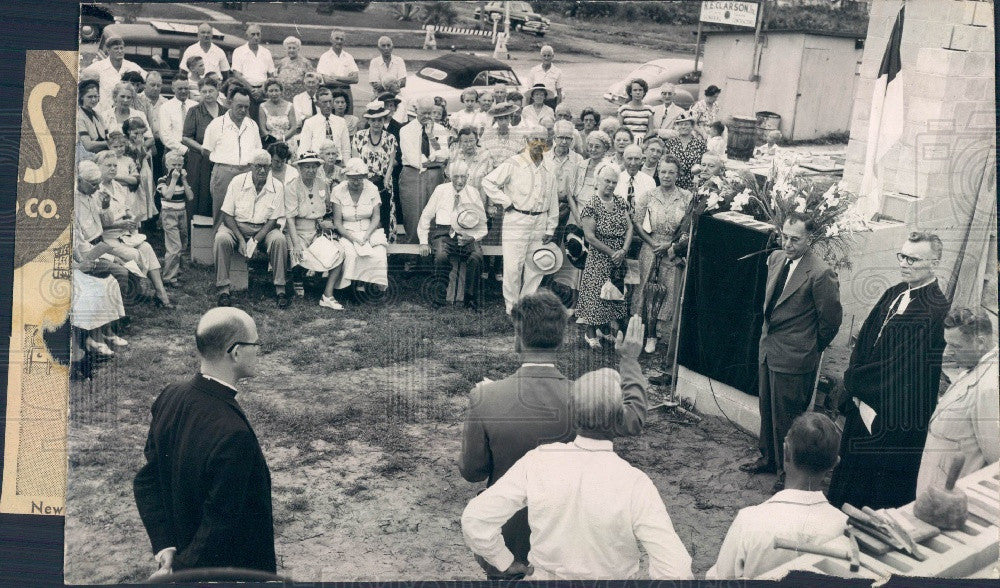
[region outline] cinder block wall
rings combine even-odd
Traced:
[[[884,288],[899,281],[894,254],[910,230],[917,228],[936,231],[946,243],[939,276],[946,291],[983,181],[995,196],[995,170],[990,155],[994,150],[996,118],[993,2],[966,0],[907,0],[901,54],[904,80],[905,126],[902,139],[886,156],[881,167],[884,191],[900,194],[886,196],[880,211],[907,224],[877,226],[874,233],[858,235],[852,270],[841,272],[841,290],[845,311],[845,325],[837,340],[845,341],[853,315],[857,329]],[[869,26],[855,100],[844,180],[848,190],[858,191],[862,176],[874,82],[901,2],[897,0],[874,0],[871,5]]]

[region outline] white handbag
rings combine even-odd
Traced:
[[[321,234],[315,238],[308,248],[303,251],[301,260],[299,264],[308,270],[319,272],[324,272],[332,269],[344,262],[344,252],[343,247],[340,243],[325,234]]]

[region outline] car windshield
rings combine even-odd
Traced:
[[[641,78],[648,82],[654,81],[659,77],[663,76],[665,72],[665,69],[659,66],[650,64],[645,64],[630,73],[630,78]]]
[[[502,84],[515,87],[520,86],[520,82],[512,70],[490,70],[481,72],[475,77],[472,83],[473,86],[485,86]]]

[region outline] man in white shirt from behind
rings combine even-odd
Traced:
[[[498,481],[469,502],[462,516],[462,527],[467,546],[511,579],[525,573],[530,580],[585,580],[634,579],[640,574],[640,545],[649,557],[649,579],[693,579],[690,555],[674,530],[660,494],[649,477],[614,453],[612,440],[607,433],[607,423],[616,421],[624,410],[620,374],[613,369],[605,368],[585,374],[570,387],[575,405],[576,438],[570,443],[544,444],[522,456]],[[527,505],[532,538],[528,566],[515,562],[501,535],[501,526],[516,512]],[[637,357],[642,341],[641,327],[619,336],[618,347],[632,346]]]
[[[774,548],[774,539],[779,537],[800,543],[819,545],[831,543],[834,549],[848,549],[848,540],[844,533],[847,523],[847,516],[828,502],[822,490],[823,479],[839,463],[840,432],[829,418],[818,412],[807,412],[797,416],[784,439],[784,454],[785,488],[763,503],[740,510],[725,537],[716,562],[707,572],[706,579],[755,579],[801,555],[795,551]]]

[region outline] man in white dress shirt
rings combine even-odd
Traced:
[[[175,77],[171,84],[174,97],[164,102],[159,111],[159,124],[161,140],[168,151],[177,151],[182,154],[187,154],[188,148],[182,141],[184,123],[187,111],[199,104],[190,98],[190,82],[185,78]]]
[[[231,181],[235,176],[248,172],[253,154],[262,147],[258,126],[248,115],[250,104],[250,94],[244,87],[237,85],[231,91],[229,111],[213,120],[206,128],[202,147],[210,152],[209,158],[213,163],[210,184],[210,191],[213,203],[213,221],[218,226],[219,212]]]
[[[345,38],[344,30],[334,29],[330,35],[331,49],[321,55],[316,66],[316,73],[320,75],[323,84],[330,89],[342,89],[348,94],[348,113],[353,113],[353,95],[350,87],[359,82],[359,69],[352,55],[343,49]]]
[[[112,102],[112,92],[116,84],[120,81],[123,74],[130,71],[138,72],[145,79],[146,71],[133,62],[124,58],[124,51],[125,47],[124,40],[116,34],[110,34],[104,38],[104,44],[103,48],[107,55],[106,58],[95,61],[81,72],[81,79],[98,79],[100,96],[99,109],[107,108]]]
[[[198,28],[198,42],[186,48],[180,61],[180,70],[188,72],[187,63],[189,57],[196,56],[202,57],[204,61],[205,73],[215,73],[219,75],[220,80],[225,78],[230,70],[229,62],[223,50],[212,42],[214,28],[208,23],[201,23]]]
[[[261,27],[256,24],[250,24],[246,30],[248,42],[234,49],[231,68],[234,77],[249,87],[252,91],[252,99],[259,104],[263,99],[263,86],[269,76],[274,75],[276,69],[271,53],[267,48],[260,45],[261,35]]]
[[[531,69],[526,77],[524,87],[529,88],[538,83],[544,83],[546,87],[555,92],[555,97],[544,101],[546,105],[554,109],[558,103],[562,101],[563,97],[562,92],[562,73],[561,69],[553,64],[554,54],[553,47],[546,45],[541,48],[540,53],[542,63],[535,66]]]
[[[545,153],[544,157],[552,167],[556,177],[556,188],[559,205],[559,232],[564,229],[572,213],[574,225],[579,223],[579,216],[574,194],[583,157],[572,149],[575,138],[574,134],[576,130],[571,122],[564,120],[560,120],[554,123],[553,148]],[[561,236],[556,241],[561,241]]]
[[[318,98],[318,90],[320,86],[320,77],[314,72],[305,72],[303,79],[304,91],[294,96],[292,100],[293,108],[295,112],[295,117],[298,122],[300,130],[306,119],[319,113],[319,108],[316,102]]]
[[[839,461],[838,454],[841,436],[835,424],[822,413],[808,412],[797,416],[784,439],[783,466],[786,478],[785,488],[763,503],[740,510],[725,537],[716,562],[706,574],[706,579],[753,579],[800,556],[795,550],[774,549],[774,539],[779,537],[798,542],[819,545],[834,541],[834,548],[846,549],[849,545],[845,534],[847,516],[828,502],[822,490],[824,479]]]
[[[406,84],[406,69],[404,60],[400,57],[392,54],[393,44],[391,37],[383,36],[378,39],[378,47],[380,55],[373,58],[370,63],[368,72],[369,80],[375,95],[385,92],[399,93]]]
[[[983,311],[957,308],[950,311],[944,321],[944,337],[947,344],[944,356],[945,362],[951,361],[960,370],[945,393],[940,398],[930,420],[917,480],[916,495],[919,496],[931,486],[944,487],[953,456],[962,456],[965,460],[959,476],[964,476],[1000,459],[1000,392],[998,388],[998,347],[990,317]]]
[[[444,181],[443,167],[448,161],[450,154],[448,143],[450,132],[447,128],[433,121],[434,104],[430,97],[421,97],[416,104],[417,118],[404,125],[400,130],[400,148],[402,168],[399,178],[399,189],[406,243],[418,243],[417,229],[420,217],[436,187]]]
[[[630,208],[634,206],[634,198],[657,187],[653,178],[641,170],[644,159],[642,148],[637,145],[629,145],[623,153],[624,165],[625,169],[619,174],[619,180],[614,193],[628,204]]]
[[[307,151],[319,151],[319,146],[323,140],[328,139],[337,144],[339,153],[346,159],[351,152],[351,143],[346,121],[341,117],[333,114],[333,100],[332,91],[327,88],[322,88],[317,91],[317,105],[320,113],[305,119],[299,139],[298,153],[301,154]]]
[[[660,92],[663,103],[653,108],[652,128],[660,130],[672,130],[673,123],[677,118],[685,109],[675,104],[674,101],[676,89],[673,84],[667,83],[660,87]]]
[[[270,176],[271,155],[266,151],[260,148],[251,156],[251,171],[235,176],[227,189],[221,211],[221,223],[214,237],[214,253],[218,294],[218,306],[231,306],[229,266],[232,255],[237,252],[250,259],[256,251],[266,251],[273,273],[273,279],[279,308],[287,308],[291,302],[285,290],[288,253],[287,239],[276,221],[285,217],[284,188],[280,181]]]
[[[551,164],[543,159],[547,134],[544,129],[534,128],[527,133],[528,144],[526,150],[508,159],[482,179],[482,189],[491,201],[504,210],[501,241],[503,261],[503,277],[502,288],[508,315],[515,302],[522,296],[536,291],[544,276],[525,264],[528,252],[540,245],[552,241],[558,224],[559,210],[555,173]]]
[[[615,454],[613,447],[614,432],[607,425],[619,421],[625,411],[621,376],[613,369],[605,368],[585,374],[570,387],[575,406],[576,437],[572,442],[543,444],[522,456],[499,480],[470,501],[462,515],[462,528],[466,543],[474,553],[512,579],[525,572],[530,580],[631,580],[639,574],[640,544],[648,557],[650,579],[693,580],[692,559],[674,529],[660,494],[648,476]],[[527,565],[516,561],[502,538],[501,527],[512,515],[527,505],[532,538]],[[638,326],[619,336],[618,347],[622,356],[637,357],[642,343],[641,320]]]

